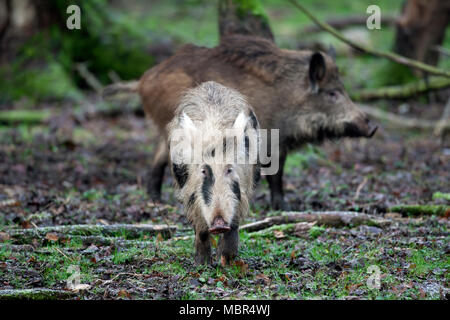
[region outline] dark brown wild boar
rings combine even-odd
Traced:
[[[212,48],[201,47],[190,44],[183,46],[175,55],[147,71],[139,82],[123,86],[112,87],[107,91],[112,92],[123,89],[139,92],[146,115],[154,121],[161,133],[161,140],[152,164],[148,184],[148,191],[152,197],[159,198],[164,171],[168,161],[166,124],[173,118],[175,109],[182,93],[188,89],[206,81],[214,81],[237,90],[247,97],[255,112],[262,129],[279,129],[280,145],[279,154],[270,156],[278,157],[280,168],[276,174],[267,176],[271,192],[271,204],[274,209],[284,209],[282,178],[284,164],[288,152],[296,149],[307,142],[318,143],[324,140],[342,137],[372,137],[378,127],[372,125],[366,116],[349,98],[339,77],[338,70],[332,58],[322,52],[300,51],[280,49],[273,42],[257,37],[237,35],[223,38],[219,46]]]

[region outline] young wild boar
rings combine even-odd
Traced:
[[[257,156],[259,142],[258,123],[251,108],[244,97],[236,91],[211,81],[190,90],[184,95],[175,111],[175,116],[167,127],[172,173],[175,178],[178,198],[182,202],[189,221],[193,224],[195,232],[195,263],[211,263],[210,234],[221,234],[218,250],[223,265],[229,263],[238,252],[238,231],[239,221],[249,210],[249,200],[252,195],[259,171]]]
[[[162,137],[151,167],[148,188],[149,194],[154,198],[159,199],[164,170],[168,160],[165,126],[173,118],[179,95],[187,89],[199,83],[212,80],[237,90],[247,97],[255,112],[262,129],[279,129],[280,151],[270,157],[278,159],[280,168],[276,174],[267,176],[271,193],[271,204],[274,209],[284,209],[282,178],[284,163],[288,152],[295,149],[308,142],[317,143],[327,139],[333,139],[341,137],[372,137],[377,128],[371,124],[366,116],[349,98],[339,77],[338,70],[332,58],[322,52],[300,51],[279,49],[273,42],[257,37],[236,35],[223,38],[219,46],[210,49],[189,44],[182,47],[175,55],[147,71],[138,83],[124,86],[125,90],[139,92],[145,112],[159,127]],[[122,89],[117,87],[108,90],[112,92]]]

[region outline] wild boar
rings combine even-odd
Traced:
[[[250,106],[242,95],[236,91],[211,81],[191,89],[184,95],[175,111],[175,116],[167,126],[171,168],[176,182],[177,196],[183,205],[189,221],[193,224],[195,232],[195,260],[196,264],[211,263],[210,234],[221,234],[218,249],[222,265],[230,263],[237,253],[239,238],[238,233],[239,221],[249,210],[249,202],[259,175],[259,170],[257,153],[259,148],[259,125]]]
[[[377,128],[351,100],[345,90],[338,73],[338,69],[331,57],[324,53],[305,50],[299,51],[280,49],[273,42],[257,37],[237,35],[222,38],[221,42],[216,48],[207,48],[188,44],[179,49],[173,56],[147,71],[138,82],[109,88],[110,93],[123,89],[140,93],[145,112],[155,123],[161,132],[161,140],[151,166],[147,190],[154,199],[159,199],[164,171],[168,161],[165,126],[172,119],[181,93],[201,82],[214,81],[235,89],[247,97],[254,110],[262,129],[279,129],[280,151],[270,156],[279,160],[279,169],[276,174],[267,176],[271,194],[271,204],[274,209],[284,209],[282,177],[284,164],[288,153],[308,142],[319,143],[326,139],[333,139],[341,137],[372,137]]]

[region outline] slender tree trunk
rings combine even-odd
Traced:
[[[274,41],[274,37],[269,24],[267,17],[264,12],[261,5],[260,0],[219,0],[218,10],[219,24],[219,29],[220,37],[236,34],[253,35],[262,37]]]
[[[406,0],[403,5],[402,14],[397,23],[397,30],[394,48],[395,52],[404,56],[432,65],[437,65],[439,58],[439,52],[434,48],[442,44],[445,34],[446,28],[450,21],[450,1],[444,0]]]

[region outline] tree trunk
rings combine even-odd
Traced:
[[[399,54],[431,65],[437,65],[439,58],[439,52],[434,48],[442,44],[445,34],[446,28],[450,21],[450,1],[436,0],[406,0],[403,5],[402,14],[397,23],[397,32],[394,47],[394,51]]]
[[[218,8],[219,26],[219,33],[221,38],[228,35],[237,34],[252,35],[262,37],[274,41],[274,37],[267,18],[263,10],[259,0],[219,0]]]

